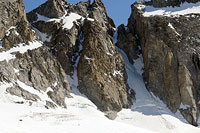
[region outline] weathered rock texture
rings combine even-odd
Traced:
[[[186,16],[173,17],[157,16],[145,17],[142,15],[143,11],[138,9],[139,3],[132,4],[132,13],[129,19],[128,27],[133,33],[137,33],[140,39],[141,44],[145,70],[144,74],[144,78],[147,83],[146,85],[149,91],[153,92],[157,96],[166,103],[169,108],[173,113],[179,109],[188,122],[196,126],[199,113],[198,102],[200,99],[200,81],[199,46],[200,42],[199,40],[200,36],[199,31],[200,29],[199,22],[200,14],[191,14]],[[188,105],[186,110],[180,107],[181,104]]]
[[[27,20],[26,19],[26,17],[23,4],[22,1],[23,0],[1,0],[0,3],[1,7],[0,5],[0,19],[1,19],[0,23],[0,27],[1,31],[0,34],[0,38],[1,40],[4,35],[7,29],[14,25],[15,25],[21,21]]]
[[[84,21],[83,31],[84,35],[83,48],[78,66],[78,68],[79,90],[85,94],[90,99],[95,103],[100,110],[105,111],[111,111],[109,110],[118,111],[124,108],[128,108],[130,105],[130,98],[127,92],[129,89],[128,85],[126,84],[127,78],[123,61],[121,56],[115,49],[111,39],[106,31],[102,29],[101,24],[97,23],[98,22]]]
[[[12,87],[6,88],[5,87],[6,91],[13,95],[21,97],[25,99],[34,101],[43,100],[47,106],[51,106],[55,104],[66,108],[65,99],[69,95],[70,87],[66,80],[66,76],[59,62],[52,58],[49,52],[46,47],[42,46],[34,50],[30,50],[23,54],[19,53],[12,53],[17,57],[15,59],[0,61],[0,82],[12,83]],[[29,42],[34,41],[38,41],[34,31],[29,27],[26,18],[23,5],[22,0],[4,0],[0,2],[1,6],[0,7],[1,14],[0,21],[0,28],[2,29],[0,32],[0,36],[3,48],[0,48],[0,51],[6,51],[13,47],[18,46],[19,43],[23,43],[25,45],[29,45]],[[32,92],[27,91],[25,86],[31,87],[36,91],[42,95],[48,95],[49,99],[41,99],[41,97],[36,94]]]
[[[2,0],[0,3],[1,7],[0,8],[0,28],[1,30],[0,35],[0,39],[4,48],[10,48],[17,44],[24,42],[28,42],[26,41],[28,40],[32,41],[34,36],[35,36],[34,32],[29,28],[27,21],[26,16],[23,5],[22,0]],[[19,34],[20,32],[20,36]]]
[[[24,43],[29,44],[28,40],[29,41],[32,41],[37,38],[34,31],[29,27],[27,21],[22,21],[18,22],[15,26],[10,27],[6,32],[5,36],[1,39],[2,45],[5,49],[9,49],[15,46],[20,43]]]

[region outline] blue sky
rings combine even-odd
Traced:
[[[131,12],[131,8],[130,7],[132,3],[134,3],[135,0],[102,0],[104,4],[106,7],[107,12],[109,16],[113,19],[116,25],[117,26],[123,23],[124,24],[126,25]],[[37,7],[41,4],[45,2],[47,0],[23,0],[26,8],[26,12],[28,12]],[[66,1],[72,4],[75,4],[80,1],[88,1],[86,0],[68,0]]]

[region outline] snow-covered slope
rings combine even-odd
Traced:
[[[42,46],[42,42],[36,41],[37,40],[30,42],[29,41],[29,45],[23,44],[25,43],[17,44],[19,45],[15,47],[10,49],[11,50],[0,52],[0,58],[1,56],[0,61],[6,60],[7,61],[8,61],[15,58],[15,57],[14,53],[16,52],[23,53],[28,52],[26,51],[36,49]]]
[[[67,132],[70,133],[78,133],[82,132],[87,133],[108,133],[112,132],[119,133],[130,133],[134,131],[143,133],[150,131],[129,125],[114,121],[108,120],[104,115],[104,114],[97,110],[95,106],[88,100],[82,96],[73,94],[73,98],[68,100],[68,109],[64,109],[48,110],[44,108],[31,106],[24,104],[21,105],[12,103],[6,103],[0,102],[1,109],[0,112],[1,121],[0,122],[0,132],[3,133],[48,133],[52,133],[56,132],[63,133]]]
[[[200,2],[196,3],[190,3],[184,2],[186,3],[183,3],[178,7],[175,8],[171,6],[167,7],[160,8],[156,8],[152,6],[148,6],[142,5],[139,6],[138,9],[143,10],[144,10],[144,14],[142,14],[146,17],[158,15],[169,16],[177,16],[191,14],[191,13],[195,14],[199,14],[200,12]]]
[[[133,131],[143,133],[151,132],[150,131],[134,126],[119,122],[110,120],[105,117],[103,113],[98,110],[96,106],[83,95],[76,89],[77,83],[75,79],[71,84],[73,89],[72,94],[73,98],[67,98],[66,100],[68,107],[67,109],[58,108],[54,110],[49,108],[49,110],[43,107],[38,103],[34,103],[31,107],[28,102],[18,97],[12,96],[8,94],[7,95],[5,91],[1,91],[0,96],[1,96],[0,101],[0,108],[1,106],[0,115],[1,120],[0,123],[0,132],[3,133],[48,133],[52,133],[56,132],[63,133],[67,132],[70,133],[78,133],[82,132],[87,133],[112,133],[110,132],[119,133],[132,133]],[[0,91],[1,89],[9,86],[9,84],[5,85],[5,84],[0,86]],[[22,103],[23,100],[24,104],[15,104],[18,103]],[[73,77],[76,78],[76,75]]]

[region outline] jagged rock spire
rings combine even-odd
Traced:
[[[103,7],[104,7],[104,5],[102,1],[100,0],[94,0],[93,5],[93,6],[95,5],[98,6],[96,5]]]
[[[58,18],[64,15],[65,13],[65,9],[64,5],[65,1],[63,0],[49,0],[34,10],[33,11],[45,16],[51,18]]]

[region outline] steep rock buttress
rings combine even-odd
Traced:
[[[178,7],[171,7],[161,8],[167,5],[160,5],[161,0],[156,3],[154,0],[149,2],[137,2],[132,5],[132,12],[128,22],[128,25],[126,30],[121,26],[118,31],[120,36],[118,37],[121,42],[125,42],[124,45],[120,46],[126,52],[128,56],[130,61],[134,57],[132,54],[133,50],[129,49],[128,50],[126,45],[132,45],[133,48],[137,48],[136,52],[140,51],[141,46],[144,64],[144,72],[143,76],[146,83],[147,89],[166,103],[170,110],[175,113],[179,110],[188,122],[193,125],[197,126],[197,122],[199,115],[200,84],[199,79],[200,74],[199,63],[199,37],[200,39],[199,32],[200,28],[198,23],[200,15],[196,10],[187,10],[188,6],[193,4],[183,3],[180,8]],[[128,39],[129,34],[134,35],[134,40],[127,40],[121,39],[121,36],[127,36]],[[160,8],[155,8],[154,7],[158,4]],[[192,0],[187,2],[193,2]],[[174,6],[173,4],[169,6]],[[129,43],[132,41],[134,43]],[[179,4],[175,4],[176,6]]]

